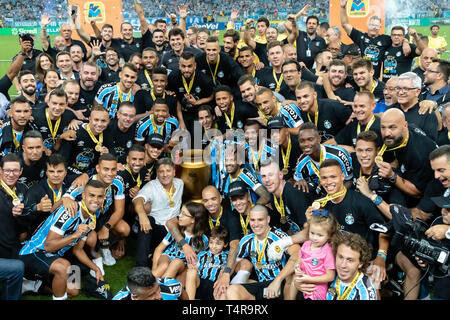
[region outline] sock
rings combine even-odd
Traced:
[[[101,256],[97,258],[92,260],[94,263],[95,264],[99,267],[102,273],[103,276],[104,274],[103,264],[103,260],[102,256]]]
[[[230,284],[237,284],[246,283],[250,275],[250,272],[248,271],[243,270],[239,270],[235,276],[230,282]]]
[[[53,300],[67,300],[67,292],[65,292],[65,294],[61,297],[55,297],[54,295],[52,296]]]

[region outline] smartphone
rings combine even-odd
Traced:
[[[76,15],[78,10],[78,6],[74,5],[72,5],[71,8],[71,15],[74,16]]]
[[[322,66],[320,69],[320,72],[323,72],[327,70],[327,67],[326,66]]]

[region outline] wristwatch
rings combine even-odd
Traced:
[[[389,177],[389,182],[393,184],[395,184],[395,183],[397,179],[397,174],[395,171],[394,174],[390,179]]]
[[[187,245],[187,241],[185,239],[181,239],[178,243],[178,245],[181,249],[186,243]]]
[[[231,268],[230,267],[226,267],[223,269],[223,273],[231,273]]]
[[[449,241],[450,239],[450,227],[449,227],[446,232],[445,235],[445,236]]]
[[[109,231],[111,229],[111,225],[109,223],[105,223],[104,225]]]

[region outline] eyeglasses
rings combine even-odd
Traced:
[[[3,169],[3,173],[7,175],[13,174],[16,175],[20,173],[20,170],[18,169],[12,169],[14,170],[6,169],[7,170]]]
[[[384,89],[384,90],[389,91],[395,91],[396,89],[396,87],[388,87],[387,85]]]
[[[182,216],[184,216],[188,218],[194,218],[190,215],[185,213],[186,212],[181,211],[179,215]]]
[[[123,117],[130,118],[134,118],[137,116],[134,114],[130,114],[119,112]]]
[[[427,69],[426,68],[425,72],[438,73],[440,73],[440,71]]]
[[[398,92],[405,91],[409,91],[416,90],[419,88],[415,88],[401,87],[395,87],[395,90]]]

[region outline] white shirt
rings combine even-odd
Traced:
[[[165,225],[166,222],[171,219],[178,216],[181,208],[184,183],[181,179],[174,178],[173,182],[174,184],[175,192],[172,197],[175,204],[174,208],[169,206],[169,199],[162,185],[158,179],[151,180],[143,186],[143,187],[133,199],[133,201],[138,198],[143,198],[145,203],[150,202],[151,206],[151,211],[149,215],[153,217],[158,225]]]

